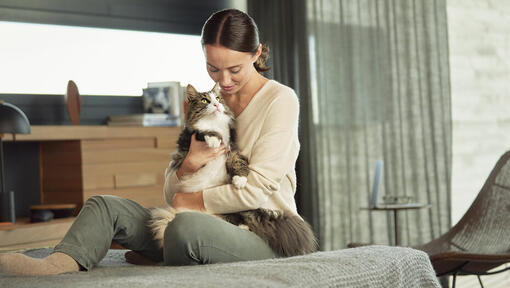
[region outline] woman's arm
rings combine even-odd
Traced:
[[[252,148],[249,166],[250,172],[247,178],[247,185],[242,189],[237,189],[231,184],[205,189],[202,194],[205,209],[209,212],[217,214],[229,213],[259,208],[266,202],[273,193],[279,193],[281,182],[287,173],[294,169],[299,151],[298,129],[299,103],[295,93],[280,95],[269,105],[265,119],[255,119],[263,123],[259,137]]]
[[[203,198],[203,193],[201,190],[200,192],[190,193],[183,193],[181,192],[175,193],[175,195],[172,202],[172,206],[178,208],[186,208],[194,210],[202,211],[206,210],[205,209]]]
[[[198,210],[203,210],[203,205],[202,194],[200,191],[199,195],[195,193],[180,193],[175,189],[180,182],[180,179],[185,175],[194,173],[208,162],[226,153],[226,149],[223,144],[218,148],[210,148],[205,142],[196,140],[196,135],[194,134],[191,139],[190,147],[186,156],[178,170],[172,169],[170,166],[166,168],[165,173],[164,196],[167,203],[175,207],[180,207],[192,209],[201,208]]]

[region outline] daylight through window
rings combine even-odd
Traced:
[[[64,94],[68,79],[76,82],[82,95],[117,95],[140,96],[148,82],[180,81],[183,86],[190,83],[200,90],[209,90],[213,84],[207,73],[199,36],[163,33],[80,27],[6,22],[0,21],[0,32],[2,36],[0,48],[0,93],[43,94]]]

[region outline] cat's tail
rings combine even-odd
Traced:
[[[164,233],[166,228],[170,222],[174,219],[177,211],[174,207],[169,206],[165,208],[155,208],[151,209],[151,218],[148,223],[148,226],[151,230],[153,232],[154,238],[157,242],[159,247],[163,248]]]
[[[285,257],[308,254],[317,251],[318,243],[316,238],[310,225],[298,216],[290,212],[277,211],[260,208],[258,209],[225,215],[227,221],[231,222],[237,225],[243,224],[249,227],[249,230],[253,232],[266,241],[273,251],[279,255]]]

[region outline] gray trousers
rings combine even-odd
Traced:
[[[126,248],[137,252],[154,261],[159,262],[163,261],[165,265],[190,265],[265,259],[276,257],[270,247],[254,233],[240,228],[218,218],[210,215],[194,212],[185,212],[177,214],[174,220],[168,224],[164,236],[164,246],[161,250],[152,238],[152,233],[146,224],[150,217],[150,210],[131,200],[108,195],[91,197],[87,200],[73,224],[61,242],[54,248],[54,252],[61,252],[73,257],[85,270],[89,270],[105,256],[113,240]]]

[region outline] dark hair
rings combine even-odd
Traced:
[[[209,17],[202,28],[201,41],[203,47],[208,44],[213,45],[218,44],[230,49],[241,52],[248,52],[255,54],[259,46],[259,35],[257,25],[251,17],[242,11],[235,9],[227,9],[216,12]],[[254,64],[257,71],[262,72],[267,71],[271,68],[266,67],[266,61],[268,57],[269,49],[267,45],[263,45],[261,55]]]

